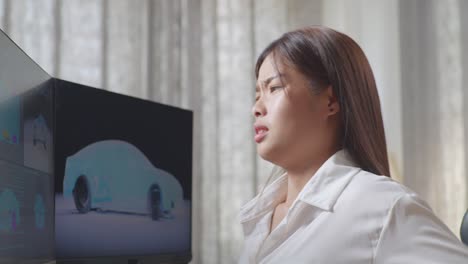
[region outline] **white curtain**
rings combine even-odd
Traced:
[[[404,182],[417,191],[431,204],[437,215],[458,235],[462,216],[467,207],[467,187],[468,177],[466,173],[466,154],[467,146],[465,140],[468,108],[464,102],[468,93],[466,80],[462,79],[462,72],[467,73],[467,51],[461,48],[466,45],[467,31],[462,32],[462,23],[468,21],[462,16],[468,11],[466,1],[449,0],[445,1],[401,1],[400,12],[401,21],[400,30],[401,55],[402,113],[404,152],[405,161],[404,168]]]
[[[369,0],[153,0],[0,0],[0,26],[22,48],[49,73],[63,79],[190,109],[195,113],[193,196],[194,205],[193,230],[193,263],[235,263],[242,244],[242,234],[237,215],[240,206],[253,197],[268,175],[272,165],[256,157],[253,137],[251,109],[254,93],[254,78],[253,69],[256,57],[267,44],[288,30],[308,25],[324,24],[350,35],[363,47],[373,68],[381,98],[392,173],[395,179],[404,183],[422,195],[447,225],[457,234],[462,216],[468,204],[466,165],[468,160],[465,125],[468,121],[464,103],[468,97],[464,83],[468,83],[468,53],[462,48],[468,46],[468,17],[461,15],[468,12],[468,2],[460,0],[415,0],[403,1]]]

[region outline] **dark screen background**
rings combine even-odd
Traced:
[[[86,146],[95,142],[104,140],[115,139],[126,141],[132,144],[145,154],[155,167],[168,171],[178,179],[182,186],[184,193],[184,199],[191,200],[192,172],[192,112],[173,107],[113,93],[57,79],[55,96],[56,130],[55,170],[56,174],[55,193],[63,193],[63,180],[66,158],[74,154]]]
[[[191,249],[191,211],[192,177],[192,112],[185,110],[89,87],[57,79],[55,86],[55,159],[55,255],[57,259],[67,259],[124,256],[154,256],[168,254],[186,254]],[[149,214],[134,214],[124,211],[93,210],[84,214],[78,212],[72,198],[63,197],[63,187],[66,159],[90,144],[106,140],[120,140],[130,143],[140,150],[154,166],[170,173],[179,181],[183,190],[183,199],[171,212],[171,217],[156,220],[152,220]],[[135,175],[128,175],[129,181],[139,180]]]

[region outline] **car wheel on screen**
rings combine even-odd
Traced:
[[[80,176],[77,180],[74,187],[73,192],[73,194],[75,205],[79,213],[86,213],[90,211],[91,207],[91,196],[90,187],[88,181],[85,176]]]
[[[161,208],[161,191],[159,185],[152,185],[149,190],[148,198],[149,202],[149,212],[151,216],[152,220],[156,220],[160,219],[162,215]]]

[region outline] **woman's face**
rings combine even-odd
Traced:
[[[309,159],[314,159],[322,150],[326,150],[333,144],[336,127],[330,122],[333,116],[338,110],[338,105],[333,96],[330,87],[317,94],[313,94],[308,80],[303,75],[293,68],[287,66],[277,60],[276,65],[271,54],[264,61],[259,70],[256,88],[256,101],[253,108],[253,114],[255,118],[255,140],[257,144],[257,151],[262,158],[285,168],[289,166],[299,166],[299,162],[305,162]]]

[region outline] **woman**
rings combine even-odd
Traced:
[[[391,180],[382,117],[376,85],[369,63],[359,46],[348,36],[324,27],[310,27],[287,33],[269,45],[259,57],[256,66],[256,101],[253,108],[255,120],[255,139],[259,155],[278,166],[283,171],[280,177],[270,184],[256,197],[242,208],[240,216],[246,238],[240,263],[402,263],[468,263],[468,250],[433,213],[427,204],[412,191]]]

